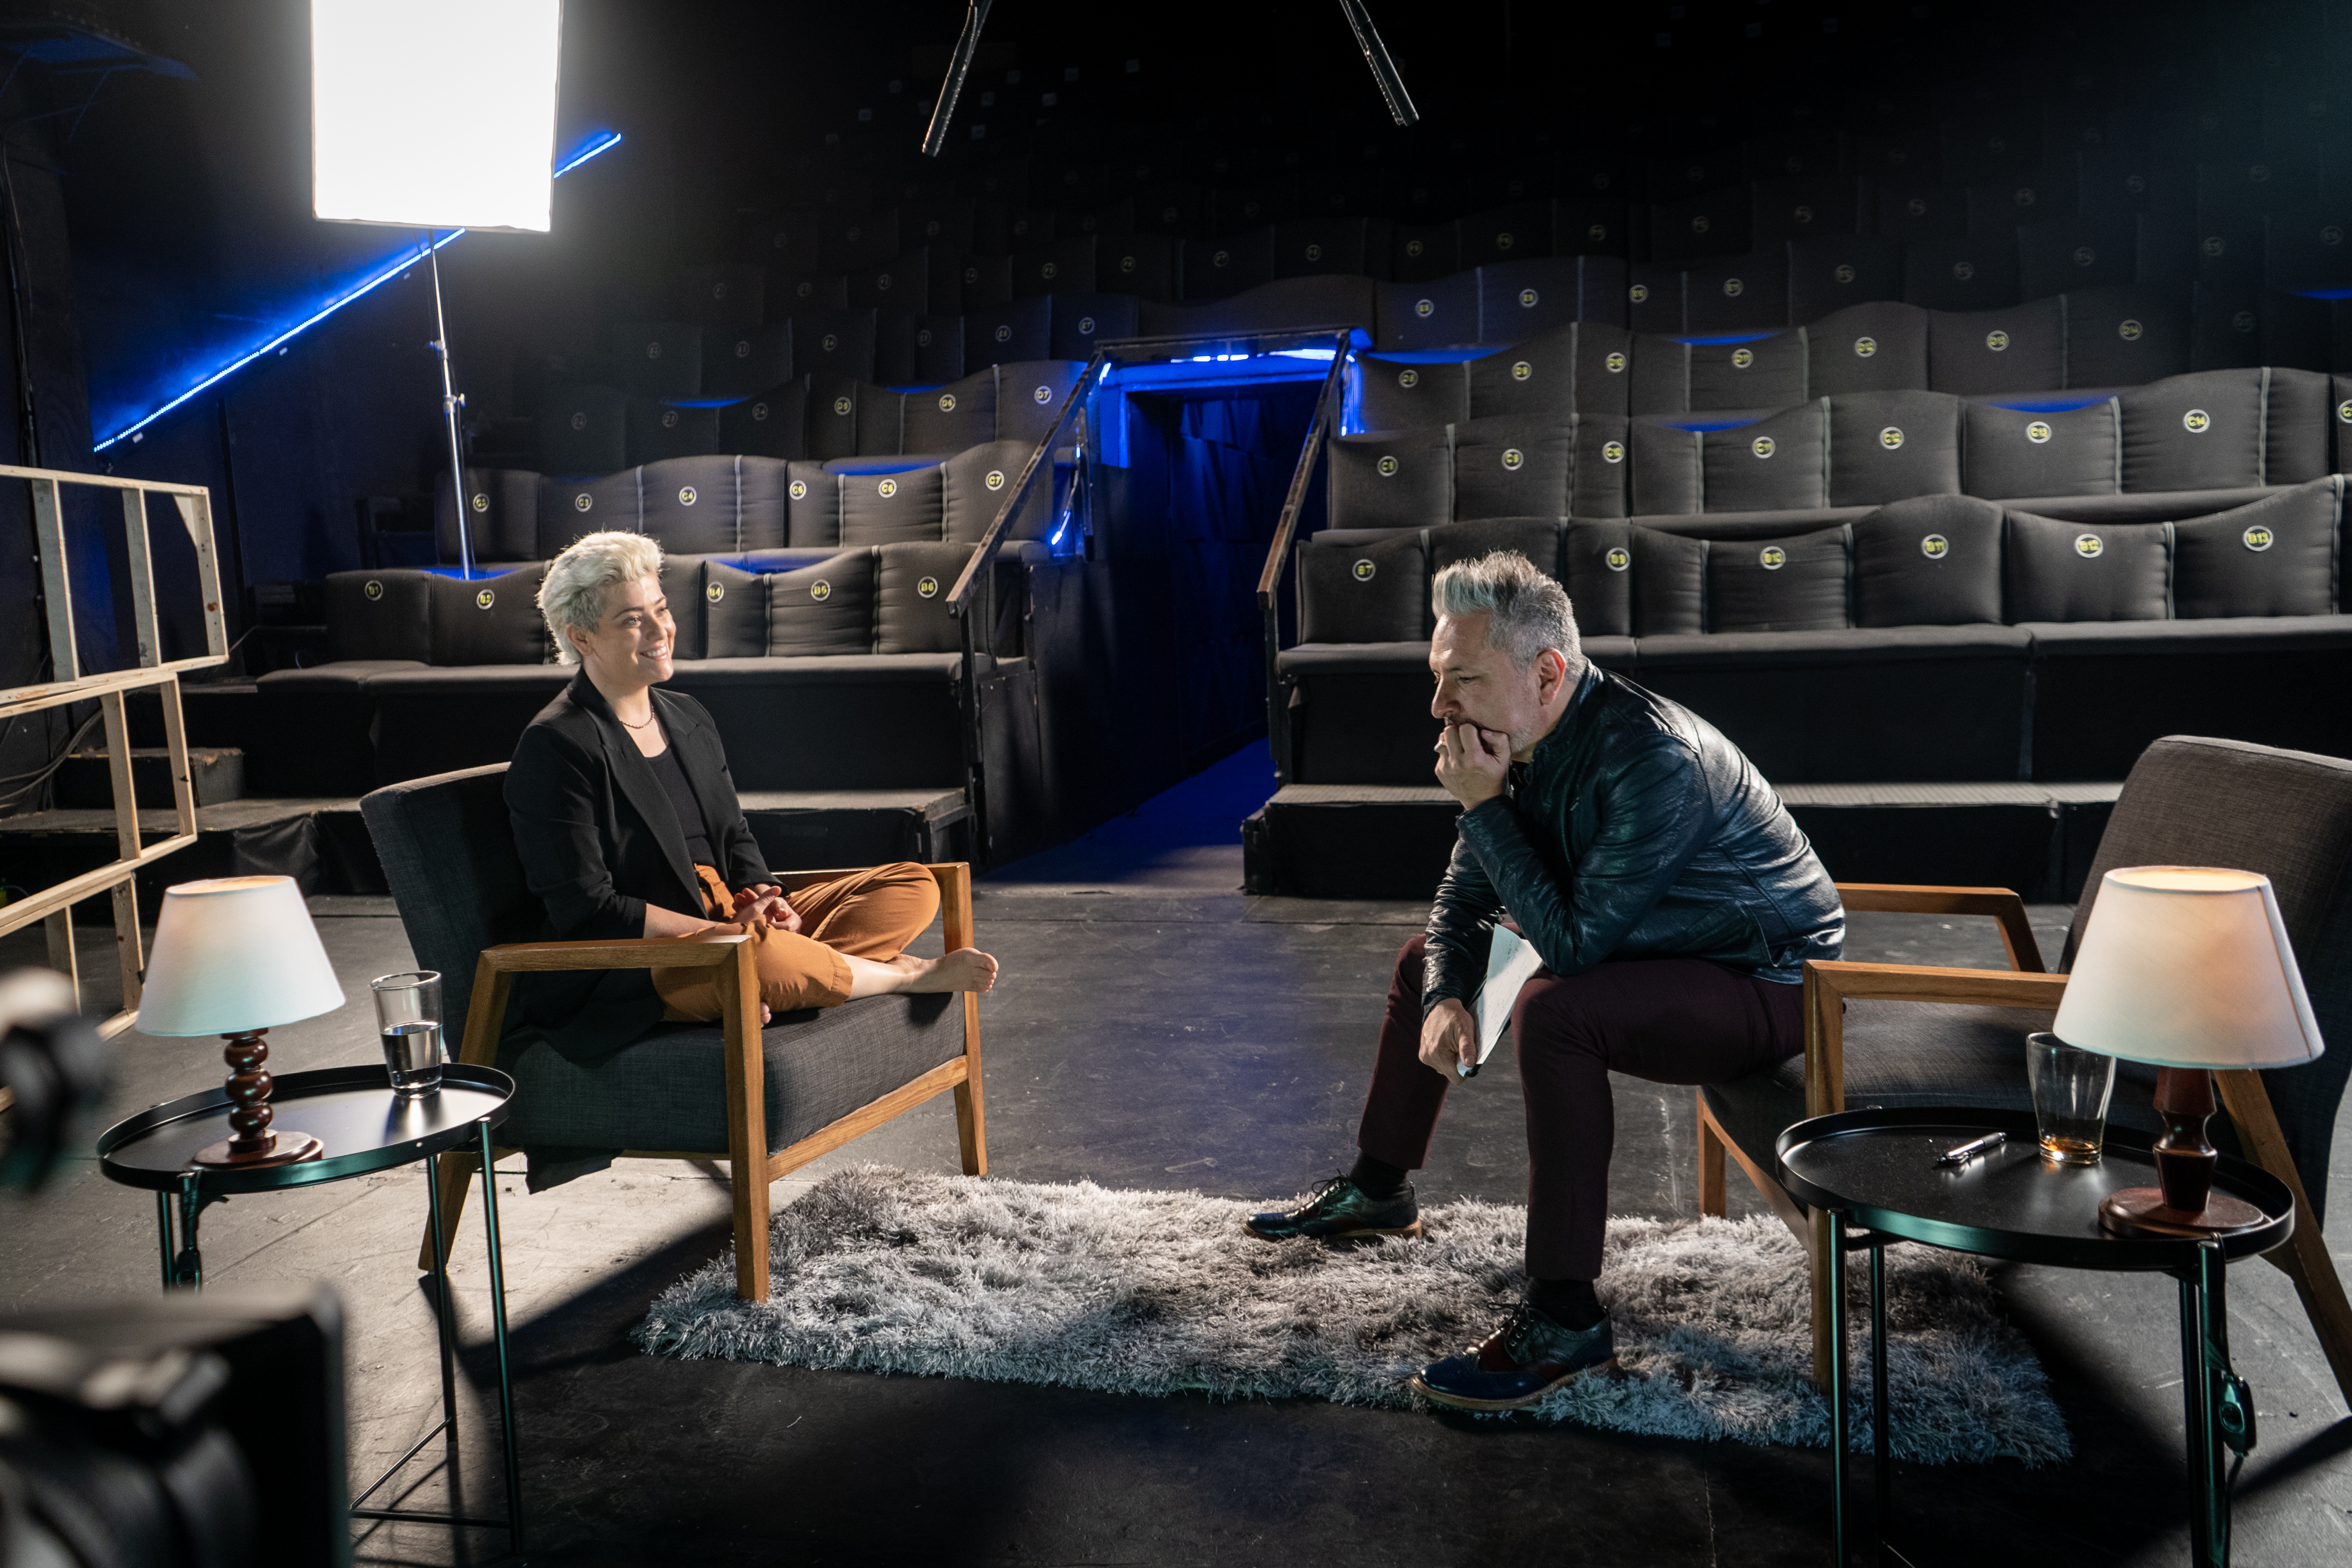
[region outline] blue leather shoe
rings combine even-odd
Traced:
[[[1614,1355],[1612,1326],[1607,1316],[1587,1331],[1573,1331],[1524,1300],[1498,1330],[1461,1354],[1434,1363],[1409,1380],[1409,1385],[1435,1403],[1465,1410],[1496,1411],[1528,1406],[1585,1370],[1610,1362]]]
[[[1244,1223],[1247,1232],[1262,1239],[1277,1241],[1302,1237],[1332,1241],[1354,1241],[1392,1237],[1418,1237],[1422,1232],[1413,1189],[1408,1184],[1401,1196],[1375,1199],[1368,1196],[1349,1176],[1339,1174],[1318,1184],[1298,1209],[1258,1214]]]

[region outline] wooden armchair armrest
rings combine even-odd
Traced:
[[[1830,1114],[1845,1109],[1843,1083],[1843,1024],[1844,1002],[1851,1000],[1892,1000],[1963,1005],[2020,1007],[2055,1010],[2063,995],[2067,976],[2038,973],[1811,960],[1805,964],[1804,994],[1807,1117]]]
[[[2033,973],[2045,971],[2021,896],[2009,889],[1840,882],[1835,885],[1845,909],[1860,911],[1980,915],[1996,919],[2011,969]]]
[[[506,943],[481,951],[457,1059],[471,1066],[493,1064],[517,973],[736,965],[740,982],[734,988],[721,986],[730,1042],[744,1031],[755,1054],[759,1046],[758,989],[749,937],[731,933],[706,936]],[[750,1010],[744,1017],[736,1016],[748,996]]]

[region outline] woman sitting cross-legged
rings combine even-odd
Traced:
[[[550,565],[538,598],[562,659],[580,671],[524,731],[505,779],[504,795],[527,883],[548,909],[550,938],[570,941],[747,932],[754,942],[764,1023],[773,1014],[894,992],[988,991],[997,975],[996,960],[971,947],[929,961],[903,952],[937,915],[940,900],[933,875],[917,863],[889,864],[798,889],[789,900],[772,879],[739,804],[719,736],[709,712],[691,698],[656,689],[672,676],[676,628],[659,582],[660,550],[644,535],[609,531],[580,538]],[[591,1060],[620,1048],[661,1021],[717,1021],[721,1016],[719,969],[705,967],[538,974],[517,1000],[520,1020],[538,1026],[567,1057]]]

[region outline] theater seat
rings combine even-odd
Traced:
[[[2053,298],[1991,310],[1933,311],[1928,324],[1929,388],[1965,395],[2055,389],[2065,384],[2063,300]]]
[[[537,500],[540,475],[526,470],[469,468],[466,471],[466,522],[473,558],[478,562],[516,562],[537,557]],[[460,559],[457,508],[450,475],[441,470],[435,477],[435,523],[437,552],[442,562],[454,564]]]
[[[719,410],[710,406],[683,406],[634,397],[629,400],[626,416],[626,458],[633,466],[664,459],[716,453],[719,440]]]
[[[1479,300],[1477,340],[1484,342],[1517,344],[1528,339],[1564,329],[1580,320],[1580,283],[1581,268],[1576,258],[1565,257],[1516,259],[1483,265],[1476,273]]]
[[[1684,269],[1684,332],[1696,335],[1790,326],[1788,256],[1784,247],[1777,247],[1697,264]]]
[[[537,559],[551,560],[575,540],[585,533],[609,530],[638,531],[642,523],[642,503],[637,469],[633,468],[627,468],[593,479],[566,479],[554,476],[542,476],[538,489]]]
[[[2122,488],[2127,491],[2213,489],[2261,485],[2263,477],[2268,374],[2258,369],[2179,375],[2122,392],[2118,396],[2122,435]]]
[[[1914,497],[1957,495],[1961,491],[1960,442],[1963,406],[1957,397],[1930,392],[1910,390],[1842,394],[1830,397],[1830,443],[1828,505],[1884,505]]]
[[[702,332],[698,322],[666,321],[624,321],[614,323],[610,336],[610,352],[624,391],[635,397],[656,399],[700,395]]]
[[[1788,242],[1789,321],[1800,324],[1817,324],[1832,313],[1869,301],[1899,300],[1904,297],[1904,260],[1901,242],[1880,236],[1841,235],[1791,239]]]
[[[1453,515],[1453,455],[1450,425],[1428,428],[1339,437],[1330,442],[1328,458],[1329,526],[1341,529],[1426,527],[1449,521]]]
[[[2006,233],[1997,237],[1913,241],[1905,250],[1905,300],[1938,311],[1978,311],[2011,305],[2020,299],[2019,261],[2014,240]]]
[[[1465,421],[1454,426],[1453,454],[1454,466],[1453,517],[1458,520],[1504,518],[1567,518],[1572,491],[1576,445],[1572,419],[1564,422],[1541,415],[1512,415]]]
[[[1025,362],[1004,362],[998,366],[997,435],[1000,439],[1025,441],[1033,445],[1046,438],[1086,366],[1083,362],[1041,359]]]
[[[770,326],[706,327],[701,357],[703,395],[709,396],[747,396],[793,378],[791,326],[788,321]]]
[[[1963,405],[1963,490],[1984,499],[2115,494],[2121,489],[2122,448],[2119,405],[2111,398],[2088,406],[2066,411],[2035,412],[1970,403]]]
[[[1785,406],[1805,401],[1808,395],[1808,333],[1801,328],[1757,337],[1741,335],[1717,342],[1695,340],[1686,344],[1685,408],[1692,412]]]
[[[541,470],[554,475],[583,475],[604,474],[627,466],[627,395],[614,388],[597,384],[563,386],[549,401],[537,420]]]
[[[899,415],[902,449],[911,452],[956,452],[996,439],[996,367],[992,367],[930,391],[906,393]]]
[[[1353,371],[1362,429],[1368,432],[1403,430],[1452,424],[1472,416],[1472,363],[1428,363],[1392,360],[1368,353],[1357,356]],[[1573,347],[1545,359],[1548,389],[1556,389],[1562,413],[1573,408]],[[1497,389],[1497,395],[1509,401],[1511,389]],[[1518,408],[1504,407],[1492,412],[1520,412]],[[1531,377],[1536,361],[1529,357]]]
[[[2065,296],[2065,374],[2068,386],[2111,387],[2138,384],[2187,372],[2190,363],[2189,299],[2184,289],[2133,285],[2068,290]]]
[[[1807,331],[1808,391],[1814,395],[1927,388],[1930,384],[1928,312],[1918,307],[1889,300],[1855,304],[1813,321]]]
[[[1801,510],[1828,506],[1829,427],[1826,398],[1782,408],[1759,420],[1726,429],[1702,431],[1703,510],[1740,512]]]
[[[773,386],[719,410],[719,440],[722,450],[775,459],[793,459],[806,457],[807,388],[795,380]]]

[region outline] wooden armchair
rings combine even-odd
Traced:
[[[1775,1179],[1774,1140],[1792,1121],[1862,1105],[1976,1104],[2030,1110],[2021,1036],[2046,1026],[2064,991],[2065,975],[2045,973],[2020,897],[2010,889],[1840,884],[1848,910],[1988,916],[1998,921],[2011,967],[2002,971],[1844,962],[1808,963],[1804,984],[1805,1051],[1798,1062],[1698,1092],[1700,1209],[1726,1213],[1725,1161],[1728,1153],[1806,1247],[1811,1261],[1814,1363],[1819,1376],[1831,1356],[1827,1247],[1841,1244],[1828,1215],[1806,1210]],[[2101,844],[2066,942],[2070,959],[2106,869],[2137,864],[2226,864],[2272,877],[2325,1033],[2352,1041],[2352,763],[2222,741],[2173,737],[2155,743],[2134,768]],[[2352,1405],[2352,1312],[2322,1232],[2329,1140],[2352,1062],[2326,1058],[2279,1073],[2217,1073],[2221,1098],[2244,1154],[2286,1184],[2298,1207],[2295,1234],[2268,1259],[2292,1278],[2347,1405]],[[2109,1121],[2154,1131],[2153,1070],[2122,1064]]]
[[[750,1300],[768,1296],[769,1183],[950,1089],[955,1091],[962,1170],[984,1174],[986,1161],[978,996],[971,993],[878,997],[780,1016],[762,1027],[751,946],[745,938],[546,942],[499,940],[537,927],[542,914],[525,887],[506,820],[499,764],[395,784],[366,795],[361,805],[420,966],[442,972],[445,1011],[466,1017],[459,1060],[501,1067],[517,1079],[518,1091],[501,1137],[511,1146],[592,1164],[612,1157],[682,1159],[725,1155],[730,1166],[738,1294]],[[536,1037],[503,1038],[516,975],[536,972],[707,966],[731,968],[720,1025],[667,1027],[590,1066],[569,1061]],[[928,867],[940,884],[947,946],[972,945],[970,867],[960,862]],[[441,1166],[444,1230],[455,1231],[475,1161],[445,1155]],[[786,890],[844,874],[826,870],[778,874]],[[430,1267],[429,1234],[419,1268]]]

